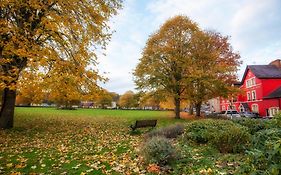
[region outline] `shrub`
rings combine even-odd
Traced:
[[[202,120],[193,122],[188,125],[187,130],[187,131],[184,137],[188,140],[195,141],[193,142],[199,143],[203,143],[203,144],[208,142],[211,137],[212,132],[215,132],[215,130],[213,127],[215,123],[213,120],[207,119],[209,120]]]
[[[250,143],[251,138],[249,133],[248,132],[247,128],[244,127],[238,124],[233,123],[232,121],[226,120],[214,120],[209,119],[205,120],[201,120],[193,122],[187,127],[187,131],[184,137],[185,139],[193,141],[200,144],[204,144],[208,143],[212,145],[216,148],[221,152],[225,153],[240,152],[244,151],[244,148],[248,146]]]
[[[280,136],[278,140],[276,140],[266,141],[264,145],[260,144],[259,145],[259,149],[254,148],[248,151],[247,153],[248,157],[244,163],[242,164],[238,170],[239,175],[240,174],[268,174],[277,175],[281,174],[281,139]]]
[[[264,120],[258,119],[251,119],[243,118],[245,119],[234,120],[233,122],[237,123],[248,128],[249,131],[252,135],[259,131],[267,128],[268,122]]]
[[[271,128],[273,129],[268,129],[260,131],[255,134],[253,138],[253,148],[258,149],[264,150],[266,146],[267,145],[271,143],[280,139],[281,139],[281,129],[277,128]]]
[[[275,116],[274,117],[274,118],[268,121],[268,127],[271,128],[281,128],[281,113],[280,113]]]
[[[153,137],[153,139],[151,139],[144,143],[142,150],[141,149],[144,158],[147,163],[155,163],[160,165],[164,165],[169,164],[173,161],[178,157],[175,149],[168,139],[164,137],[158,137],[160,136],[156,137]]]
[[[243,152],[246,148],[246,147],[250,145],[250,141],[251,139],[250,135],[245,127],[242,127],[238,125],[231,125],[227,127],[226,127],[223,129],[214,134],[214,135],[210,142],[214,146],[221,152],[224,153],[236,153]]]
[[[145,137],[147,139],[149,139],[156,136],[162,136],[168,138],[175,138],[180,135],[184,133],[184,126],[181,124],[176,124],[172,125],[158,129],[152,131],[146,134]]]

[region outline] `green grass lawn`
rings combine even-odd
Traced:
[[[177,122],[185,122],[182,120],[173,120],[171,112],[159,111],[116,110],[85,109],[71,110],[58,110],[54,108],[16,108],[15,115],[15,127],[10,130],[0,131],[0,169],[1,173],[8,174],[19,172],[22,174],[79,174],[83,173],[94,174],[117,174],[132,173],[139,174],[146,171],[142,164],[136,151],[142,140],[142,135],[131,135],[129,125],[138,119],[150,119],[148,118],[158,119],[158,126],[162,126]]]
[[[176,123],[189,123],[191,120],[174,120],[172,112],[162,111],[115,110],[88,109],[68,110],[58,110],[54,108],[16,108],[15,115],[15,128],[8,130],[0,130],[0,174],[117,174],[150,174],[140,155],[139,151],[144,140],[143,135],[150,129],[141,129],[139,134],[132,134],[129,126],[134,123],[136,119],[158,119],[157,128]],[[241,155],[221,154],[216,150],[211,147],[204,145],[200,146],[187,143],[180,138],[173,141],[181,153],[181,160],[172,166],[172,170],[167,174],[209,174],[230,174],[234,171],[236,164],[236,160],[240,159]]]

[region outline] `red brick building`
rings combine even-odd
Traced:
[[[236,98],[229,100],[221,99],[220,106],[221,106],[221,110],[234,109],[241,112],[246,111],[256,112],[260,114],[260,116],[272,116],[276,114],[279,110],[281,106],[281,60],[278,59],[272,62],[268,65],[251,65],[247,66],[240,84],[239,82],[236,86],[239,86],[243,93]]]

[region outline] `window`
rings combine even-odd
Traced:
[[[255,79],[256,78],[252,78],[251,81],[251,86],[254,86],[256,84]]]
[[[252,107],[252,112],[254,112],[259,113],[258,106],[258,104],[253,104]]]
[[[255,101],[256,99],[255,91],[252,91],[252,101]]]
[[[251,78],[246,81],[246,86],[247,88],[250,87],[257,85],[256,84],[255,78]]]
[[[272,107],[270,108],[269,109],[269,116],[274,116],[279,112],[279,108],[277,107]]]
[[[251,100],[251,96],[250,92],[247,92],[247,100],[250,101]]]
[[[239,106],[240,112],[245,112],[244,106],[242,105]]]
[[[251,86],[250,82],[251,84],[250,80],[247,80],[246,83],[246,87],[250,87]]]

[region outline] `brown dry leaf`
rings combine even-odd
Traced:
[[[13,172],[9,175],[21,175],[21,173],[19,172]]]
[[[159,173],[160,171],[160,166],[159,166],[155,164],[149,164],[147,168],[148,172],[153,173]]]
[[[21,164],[18,164],[14,167],[17,168],[24,168],[26,165],[23,163],[19,163]]]

